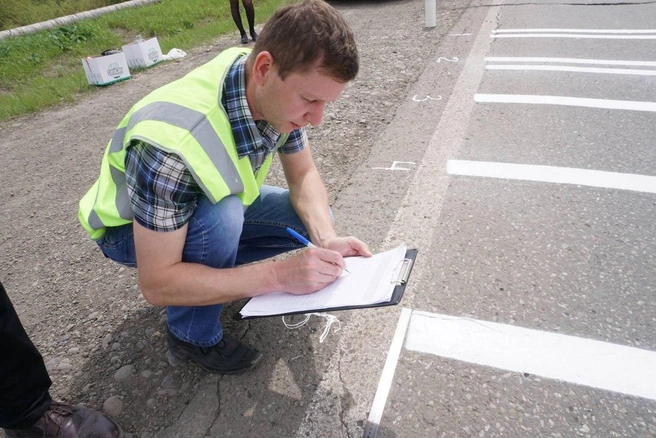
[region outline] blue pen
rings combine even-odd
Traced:
[[[303,236],[292,229],[288,227],[287,226],[286,230],[290,235],[309,248],[316,248],[316,246]]]
[[[290,235],[309,248],[316,248],[316,246],[311,242],[303,236],[295,231],[288,227],[287,226],[286,230]],[[351,272],[346,269],[342,269],[346,272],[350,274],[350,273]]]

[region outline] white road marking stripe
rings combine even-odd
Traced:
[[[556,32],[579,33],[597,33],[620,34],[647,34],[656,33],[656,29],[584,29],[562,28],[525,28],[521,29],[499,29],[493,30],[493,33],[523,33],[521,32],[530,33]]]
[[[491,34],[490,38],[566,38],[589,39],[645,39],[647,40],[656,39],[656,35],[614,35],[592,34],[576,34],[556,33],[552,34],[548,33],[531,33],[529,34]]]
[[[538,165],[513,164],[509,163],[455,160],[447,160],[447,173],[454,175],[472,176],[531,181],[566,184],[636,191],[650,193],[656,193],[656,176],[651,176],[573,168]]]
[[[593,340],[490,322],[417,311],[413,311],[405,344],[406,349],[511,371],[531,374],[553,379],[656,400],[656,352]]]
[[[631,66],[639,66],[656,67],[656,62],[648,61],[636,61],[614,60],[603,60],[591,59],[569,58],[543,57],[486,57],[484,61],[491,62],[528,62],[561,63],[584,64],[614,65]]]
[[[408,308],[403,308],[396,329],[374,399],[372,405],[363,436],[365,438],[372,438],[376,436],[380,422],[389,393],[407,329],[411,318],[412,310]]]
[[[573,72],[588,73],[611,74],[637,75],[648,76],[656,76],[656,70],[623,69],[619,68],[599,68],[585,67],[563,66],[533,65],[501,65],[493,64],[491,65],[486,65],[486,69],[491,70],[519,70],[542,71],[550,71]]]
[[[586,98],[580,98],[561,96],[531,95],[495,94],[475,94],[474,98],[475,102],[482,103],[513,103],[536,104],[543,104],[586,107],[594,108],[611,109],[631,110],[640,111],[656,112],[656,102],[614,100]]]

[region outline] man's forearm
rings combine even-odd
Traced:
[[[225,303],[280,290],[281,286],[279,281],[275,264],[280,262],[266,262],[233,268],[213,268],[195,263],[188,263],[180,262],[170,267],[154,279],[147,280],[140,275],[139,280],[144,297],[152,304],[158,306],[200,306]]]
[[[322,246],[322,242],[326,239],[337,236],[336,235],[328,203],[328,198],[326,189],[317,170],[315,169],[306,174],[301,182],[297,184],[290,184],[290,200],[295,210],[305,225],[309,233],[312,242],[318,246]]]

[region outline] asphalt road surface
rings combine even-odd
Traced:
[[[656,256],[656,190],[654,140],[656,88],[654,53],[656,33],[651,17],[656,15],[654,3],[614,5],[543,2],[516,5],[510,2],[479,10],[471,7],[451,30],[424,76],[451,70],[458,79],[453,89],[444,89],[438,81],[421,77],[415,92],[421,96],[443,96],[440,102],[429,100],[416,103],[431,110],[448,97],[448,103],[435,122],[437,126],[389,234],[392,239],[401,236],[421,249],[409,296],[403,302],[409,314],[399,319],[398,330],[404,341],[386,403],[373,406],[383,410],[381,421],[368,424],[369,436],[425,437],[475,436],[518,437],[554,436],[635,437],[656,436]]]

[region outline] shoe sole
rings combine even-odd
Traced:
[[[176,367],[188,361],[193,362],[206,371],[214,374],[229,375],[241,374],[254,368],[261,360],[263,355],[261,353],[248,367],[237,370],[231,371],[219,371],[207,368],[199,362],[185,355],[177,355],[169,348],[166,355],[169,363],[171,366]]]
[[[124,438],[124,432],[122,428],[119,423],[112,418],[108,416],[106,417],[117,427],[119,431],[119,435],[115,438]]]

